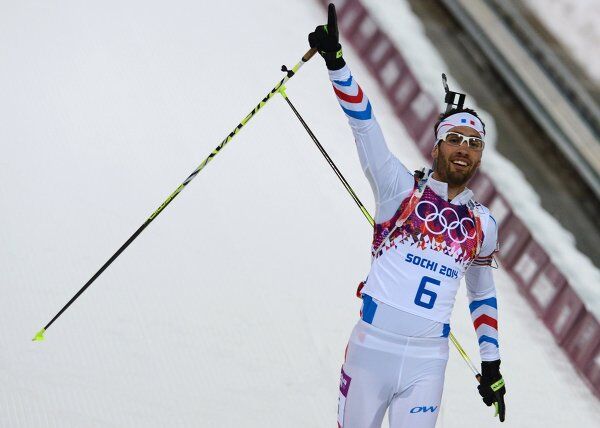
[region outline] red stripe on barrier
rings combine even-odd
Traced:
[[[578,322],[571,331],[565,342],[564,347],[567,352],[573,359],[580,369],[584,370],[596,355],[596,350],[600,345],[600,324],[591,313],[587,312]]]

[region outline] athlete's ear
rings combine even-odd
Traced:
[[[439,147],[438,149],[439,144],[436,144],[433,149],[432,148],[431,155],[433,160],[431,169],[435,171],[437,170],[437,163],[439,152]]]
[[[439,148],[438,149],[439,144],[436,144],[432,150],[431,153],[432,158],[435,160],[436,160],[438,156]]]

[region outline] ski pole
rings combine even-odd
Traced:
[[[62,314],[102,273],[142,232],[173,200],[198,174],[235,136],[254,116],[305,63],[309,61],[316,52],[316,49],[310,49],[291,70],[286,69],[286,75],[275,86],[229,134],[202,162],[183,182],[148,218],[133,234],[81,288],[62,308],[34,337],[32,341],[42,341],[46,331]]]
[[[359,199],[354,191],[328,154],[318,140],[289,99],[285,91],[286,87],[282,86],[279,91],[303,126],[324,157],[347,191],[353,199],[363,214],[372,226],[374,226],[374,220],[364,205]],[[285,66],[281,66],[283,71]]]
[[[373,227],[375,224],[374,220],[367,209],[362,203],[354,191],[339,170],[331,158],[325,150],[293,104],[285,91],[285,87],[282,86],[279,90],[279,92],[286,101],[313,141],[325,158],[350,195],[354,200],[369,222]],[[481,376],[474,365],[472,361],[464,349],[460,344],[451,331],[449,337],[463,359],[473,372],[478,381],[480,380]]]
[[[464,349],[460,344],[451,331],[449,337],[452,342],[461,356],[465,361],[470,368],[479,383],[480,381],[481,375]]]

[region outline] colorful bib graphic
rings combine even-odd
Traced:
[[[454,258],[455,262],[465,266],[476,257],[478,248],[478,239],[483,240],[483,236],[478,237],[476,218],[466,205],[454,205],[442,199],[429,188],[425,187],[423,194],[416,205],[403,224],[394,230],[390,238],[375,257],[380,256],[391,248],[396,248],[400,244],[410,245],[424,250],[429,249],[442,252]],[[407,197],[402,203],[396,213],[389,221],[376,225],[374,230],[373,251],[377,249],[393,229],[396,222],[401,216],[409,203],[410,197]]]

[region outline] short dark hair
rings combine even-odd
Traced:
[[[447,112],[441,113],[438,118],[434,126],[434,135],[438,134],[437,133],[437,129],[441,122],[448,117],[456,113],[462,113],[462,112],[471,114],[476,117],[481,121],[483,128],[485,134],[485,124],[474,110],[469,108],[453,108]]]

